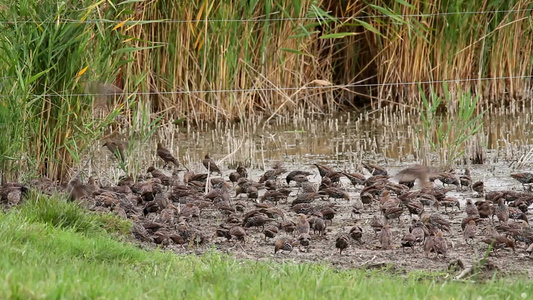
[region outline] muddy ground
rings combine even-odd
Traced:
[[[433,253],[426,256],[421,245],[405,249],[401,247],[400,241],[411,223],[411,218],[406,209],[400,219],[400,223],[394,220],[391,224],[393,239],[393,250],[382,250],[377,236],[369,224],[373,216],[381,217],[377,201],[365,208],[360,215],[352,215],[352,205],[358,197],[362,187],[355,187],[343,176],[340,184],[350,195],[350,201],[319,198],[312,203],[318,206],[334,203],[337,213],[331,222],[326,221],[327,227],[324,237],[311,232],[311,243],[309,247],[297,247],[290,253],[274,253],[274,241],[282,237],[293,238],[296,237],[281,230],[274,239],[266,239],[260,227],[246,228],[247,237],[244,244],[213,235],[229,216],[213,206],[202,209],[200,219],[192,218],[187,219],[188,226],[201,234],[206,241],[198,246],[192,243],[178,244],[171,242],[165,246],[138,242],[147,248],[162,247],[180,254],[199,254],[213,250],[232,255],[238,258],[266,261],[283,261],[327,264],[340,268],[386,268],[403,272],[412,270],[447,271],[452,263],[459,261],[466,268],[473,265],[485,256],[489,245],[481,242],[487,228],[493,226],[491,219],[485,219],[478,227],[478,235],[474,243],[467,244],[463,239],[461,228],[461,220],[467,215],[464,211],[466,199],[471,198],[473,202],[484,199],[469,189],[451,191],[446,195],[460,200],[461,209],[448,209],[445,213],[444,208],[426,207],[427,212],[438,212],[452,223],[452,231],[443,234],[449,245],[447,257],[437,256]],[[487,263],[488,269],[500,271],[504,273],[533,275],[533,259],[525,250],[526,246],[518,241],[516,253],[506,249],[495,254],[491,252]],[[486,166],[472,166],[472,181],[485,180],[485,191],[506,190],[523,190],[522,185],[509,177],[510,169],[502,167]],[[350,239],[351,245],[340,255],[335,246],[336,238],[341,234],[347,234],[355,223],[363,228],[363,244]],[[245,213],[256,209],[257,201],[247,199],[246,193],[236,197],[232,187],[232,202],[234,206],[241,204],[244,210],[233,214],[241,220]],[[287,202],[279,202],[276,206],[283,211],[285,220],[296,220],[296,213],[292,211],[290,204],[300,190],[293,181],[290,186],[292,192]],[[296,169],[309,171],[315,174],[308,177],[318,187],[321,178],[317,169],[311,165],[285,163],[288,171]],[[131,218],[138,218],[140,224],[148,220],[158,221],[158,213],[150,213],[145,217],[141,212],[147,203],[138,203],[135,215],[127,214]],[[392,176],[410,164],[384,166]],[[250,179],[257,181],[264,171],[260,170],[248,170]],[[99,211],[108,211],[114,209],[100,206],[93,201],[89,207]],[[223,178],[233,187],[228,178],[231,171],[224,167],[222,176],[212,176]],[[201,164],[193,164],[188,166],[199,173],[206,171]],[[278,178],[278,188],[286,186],[285,178],[288,172]],[[342,166],[330,162],[330,166],[338,170],[343,170]],[[167,169],[162,171],[171,177],[173,170]],[[531,207],[526,217],[531,220]],[[443,186],[437,179],[434,186]],[[453,277],[462,271],[461,270],[452,272]],[[175,224],[179,223],[182,218],[177,216]],[[463,174],[463,170],[457,169],[457,175]],[[111,183],[101,180],[103,186]],[[164,189],[164,193],[170,194],[170,189]],[[259,190],[260,199],[265,190]],[[369,173],[365,171],[365,177],[370,177]],[[182,180],[182,173],[177,177]],[[417,184],[413,189],[419,189]],[[283,221],[279,218],[275,222]]]
[[[452,231],[444,234],[449,246],[447,257],[437,257],[432,252],[427,258],[421,246],[417,246],[413,249],[401,247],[400,241],[412,221],[406,210],[401,217],[401,222],[392,221],[393,250],[382,250],[377,236],[370,226],[370,219],[376,215],[380,215],[377,202],[366,208],[361,216],[351,216],[353,200],[359,197],[360,188],[354,187],[345,177],[340,180],[349,193],[351,201],[318,199],[313,203],[317,205],[335,203],[337,213],[331,223],[326,221],[327,227],[325,236],[311,234],[312,240],[309,248],[297,247],[290,253],[274,253],[274,241],[281,237],[295,237],[282,231],[273,239],[266,239],[260,228],[248,228],[245,245],[231,241],[227,241],[223,238],[212,238],[208,244],[193,248],[182,245],[172,245],[168,247],[177,253],[202,253],[212,249],[241,258],[263,260],[322,263],[341,268],[379,268],[384,267],[397,270],[412,270],[445,271],[449,269],[450,265],[459,260],[467,267],[483,258],[489,246],[481,241],[484,231],[493,224],[490,219],[485,219],[478,227],[478,236],[475,243],[466,244],[463,238],[461,228],[461,221],[466,215],[464,208],[466,199],[471,198],[474,202],[482,199],[477,193],[467,189],[449,192],[448,196],[454,197],[461,202],[461,210],[439,209],[426,207],[426,211],[439,213],[452,222]],[[524,244],[518,243],[516,252],[505,249],[496,254],[491,253],[487,264],[489,269],[508,273],[533,275],[533,259],[526,253]],[[486,190],[523,190],[522,186],[508,176],[508,170],[504,171],[500,168],[482,166],[472,170],[474,181],[485,179]],[[207,236],[211,237],[227,216],[215,209],[204,209],[200,222],[192,219],[189,223]],[[336,238],[342,233],[348,233],[355,223],[363,227],[363,245],[351,240],[351,246],[340,255],[335,246]],[[287,203],[279,203],[277,207],[281,208],[285,213],[285,219],[296,220],[296,213],[291,210],[290,202],[294,199],[298,189],[292,181],[291,186],[293,191]],[[247,201],[246,194],[234,199],[235,203],[243,203],[246,207],[245,212],[255,208],[255,202]],[[309,166],[298,167],[313,172],[316,176],[309,176],[310,180],[318,185],[321,179],[316,168]],[[257,181],[263,171],[251,171],[251,178]],[[388,168],[390,174],[396,174],[402,167]],[[277,182],[281,185],[285,185],[286,172]],[[437,180],[434,186],[443,186]],[[226,170],[224,178],[228,181]],[[531,221],[531,213],[527,217]],[[366,173],[367,178],[371,174]]]

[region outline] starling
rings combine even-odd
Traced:
[[[363,209],[364,211],[364,205],[360,198],[361,197],[356,197],[352,206],[352,210],[351,214],[352,216],[355,215],[353,214],[361,216]]]
[[[319,191],[322,191],[331,187],[334,185],[332,179],[328,177],[322,177],[319,187]]]
[[[374,176],[367,178],[364,184],[367,187],[378,184],[383,184],[383,185],[387,184],[390,177],[391,176],[385,175],[374,175]]]
[[[298,219],[296,223],[296,229],[299,235],[300,234],[309,233],[310,229],[310,227],[309,223],[305,214],[298,214]]]
[[[281,200],[283,199],[287,199],[288,195],[276,190],[268,190],[262,195],[261,200],[262,202],[269,201],[267,202],[272,202],[276,204]]]
[[[360,226],[356,225],[351,228],[349,233],[351,238],[359,243],[363,244],[362,243],[363,230]]]
[[[281,227],[284,231],[288,233],[292,233],[296,230],[297,226],[295,222],[288,220],[290,221],[286,221],[282,222]]]
[[[176,167],[179,167],[179,163],[177,159],[173,156],[169,150],[163,147],[161,143],[158,143],[157,146],[157,154],[165,163],[164,167],[166,167],[169,162],[173,163]]]
[[[277,161],[278,162],[275,162],[271,170],[266,171],[259,179],[259,183],[263,183],[268,180],[277,180],[278,176],[285,172],[286,172],[286,170],[283,166],[281,162]]]
[[[355,187],[364,185],[366,179],[364,175],[357,173],[349,173],[343,172],[345,173],[341,173],[350,180],[351,184]]]
[[[472,184],[472,188],[476,193],[477,191],[478,195],[483,195],[484,193],[484,183],[482,181],[478,181]]]
[[[412,167],[407,168],[401,171],[395,175],[395,178],[398,179],[400,184],[403,184],[411,188],[414,186],[414,182],[417,178],[421,186],[426,187],[430,185],[429,178],[430,170],[427,166],[417,165]]]
[[[342,172],[330,172],[326,174],[327,175],[323,177],[323,179],[327,178],[333,183],[338,183],[340,182],[340,178],[344,175],[343,174]]]
[[[364,168],[366,168],[373,176],[384,175],[382,176],[387,176],[388,174],[388,172],[383,168],[379,166],[373,164],[363,163]]]
[[[239,173],[242,178],[246,178],[248,177],[248,173],[246,168],[243,166],[238,166],[236,170],[237,172],[238,173]]]
[[[447,243],[442,234],[442,231],[438,230],[434,235],[428,237],[424,245],[424,251],[427,257],[431,251],[436,253],[436,258],[440,254],[442,254],[445,258],[447,254]]]
[[[401,242],[401,246],[404,248],[410,247],[413,251],[414,249],[414,247],[417,242],[417,239],[414,234],[410,233],[406,233],[402,238]]]
[[[253,186],[249,186],[247,189],[247,196],[249,200],[251,200],[253,199],[254,201],[258,199],[259,195],[258,190],[257,188]]]
[[[437,213],[434,213],[430,215],[426,214],[423,214],[422,217],[423,222],[427,224],[430,229],[434,228],[450,232],[451,228],[451,223],[445,219],[441,215]]]
[[[313,175],[313,173],[305,171],[295,170],[296,171],[292,171],[287,175],[286,180],[286,181],[289,186],[291,181],[295,181],[299,182],[298,181],[294,179],[298,176],[303,176],[303,178],[307,179],[307,176]],[[301,180],[300,178],[299,180]]]
[[[447,255],[447,242],[444,238],[442,232],[443,231],[438,230],[434,238],[434,245],[433,249],[436,254],[442,254],[445,258]]]
[[[458,200],[454,198],[448,197],[439,202],[439,206],[440,205],[444,206],[446,213],[448,207],[452,208],[452,212],[457,206],[458,210],[460,210],[460,204]]]
[[[230,182],[231,182],[235,185],[241,177],[241,176],[238,172],[234,171],[236,172],[232,172],[229,174],[229,178]]]
[[[477,206],[473,204],[471,199],[467,199],[466,202],[466,206],[465,211],[468,217],[475,217],[479,218],[480,216]]]
[[[276,239],[274,253],[275,255],[278,251],[282,251],[280,252],[283,253],[283,251],[287,251],[290,253],[291,253],[295,246],[296,242],[288,239],[286,238],[281,238],[277,240]]]
[[[339,254],[342,255],[342,251],[349,247],[349,238],[345,235],[340,235],[336,240],[336,241],[335,245],[338,250],[339,248]]]
[[[307,233],[303,233],[298,236],[298,240],[301,246],[308,248],[310,246],[310,242],[311,238],[309,234]]]
[[[124,150],[125,150],[124,144],[120,142],[108,141],[101,145],[107,147],[110,152],[121,162],[123,163],[125,160]]]
[[[228,229],[224,228],[217,228],[214,235],[212,236],[217,237],[226,238],[228,242],[230,239],[231,241],[231,234],[230,234]]]
[[[315,164],[317,163],[313,164],[316,166],[320,173],[321,177],[325,177],[330,173],[335,173],[335,171],[330,167],[325,165]]]
[[[137,239],[143,242],[150,242],[150,243],[154,242],[153,238],[150,235],[144,226],[143,226],[137,222],[133,222],[131,229],[132,233],[136,239]]]
[[[408,209],[411,219],[413,214],[420,216],[424,211],[424,207],[420,201],[415,199],[416,200],[408,200],[405,202],[403,202],[403,205]]]
[[[425,225],[421,222],[418,220],[413,220],[412,224],[410,228],[410,233],[415,237],[415,241],[420,244],[421,243],[425,240],[426,236],[429,235],[429,231]]]
[[[527,223],[529,222],[527,216],[524,212],[519,209],[515,207],[508,207],[508,209],[509,217],[514,220],[522,220],[526,222]]]
[[[471,188],[472,186],[472,179],[470,175],[470,170],[468,167],[465,171],[465,174],[460,176],[459,178],[460,184],[462,187],[466,187]]]
[[[533,174],[528,172],[522,172],[524,173],[519,173],[511,174],[510,176],[515,179],[519,181],[524,187],[525,189],[525,185],[533,183]]]
[[[158,178],[164,186],[170,186],[172,181],[172,178],[168,176],[161,171],[157,169],[156,169],[152,166],[150,166],[147,170],[148,173],[152,173],[151,174],[154,178]]]
[[[207,153],[202,161],[202,163],[209,173],[217,173],[221,175],[222,175],[222,173],[219,168],[216,164],[214,160],[211,158],[210,157]]]
[[[315,235],[318,231],[318,234],[321,236],[325,235],[325,231],[326,227],[325,221],[320,217],[319,217],[316,216],[309,219],[310,227]]]
[[[326,220],[330,221],[330,224],[332,224],[332,221],[335,216],[336,212],[332,207],[328,206],[321,208],[320,212],[323,216],[323,219]]]
[[[455,174],[446,172],[442,172],[442,173],[437,174],[438,179],[443,183],[443,187],[445,185],[453,185],[460,186],[460,181],[456,176]]]
[[[310,203],[314,201],[315,199],[319,198],[319,193],[313,192],[311,193],[302,193],[297,195],[296,199],[293,200],[291,204],[293,206],[303,203]]]
[[[273,238],[279,233],[279,229],[277,226],[273,225],[268,225],[263,232],[265,236],[265,240],[267,238]]]
[[[265,224],[270,221],[274,221],[272,220],[274,219],[268,218],[265,214],[259,213],[247,218],[246,217],[244,221],[243,222],[245,228],[254,227],[264,227]]]
[[[338,199],[344,199],[348,201],[350,200],[349,194],[339,188],[333,187],[329,187],[319,192],[319,194],[323,195],[327,195],[329,198]]]
[[[276,190],[277,186],[277,184],[276,180],[268,180],[263,183],[265,189],[266,188],[268,190]]]
[[[387,250],[391,249],[391,243],[392,235],[391,231],[390,226],[389,224],[385,224],[383,227],[383,229],[381,231],[380,239],[381,246],[383,250]]]
[[[229,230],[229,234],[233,237],[245,244],[246,233],[245,229],[239,226],[234,226]]]
[[[492,245],[493,249],[492,250],[494,251],[505,248],[511,248],[514,253],[515,251],[515,242],[512,240],[504,236],[495,236],[491,237],[487,237],[481,241],[487,244]]]
[[[386,209],[383,213],[386,220],[390,220],[397,219],[399,223],[400,222],[400,218],[403,212],[403,206],[398,206],[400,207],[394,207]]]
[[[480,218],[488,218],[492,216],[494,211],[492,206],[490,202],[488,201],[478,201],[474,203],[477,208],[478,212]]]
[[[507,222],[509,218],[509,211],[507,206],[504,202],[504,200],[501,196],[498,200],[498,205],[495,212],[498,219],[499,223],[507,223]]]
[[[469,240],[474,240],[475,237],[477,232],[477,228],[476,224],[474,220],[470,220],[466,225],[463,231],[463,236],[465,240],[465,241],[468,245]]]

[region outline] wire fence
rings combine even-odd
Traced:
[[[388,15],[384,14],[376,15],[367,15],[344,17],[334,17],[330,18],[322,16],[310,17],[291,17],[269,18],[237,19],[202,19],[180,20],[165,19],[159,20],[127,20],[91,19],[81,20],[67,19],[45,20],[0,20],[0,24],[13,24],[36,23],[42,24],[49,23],[86,23],[90,24],[101,23],[122,23],[125,25],[137,25],[159,23],[186,23],[219,22],[264,22],[287,21],[307,21],[312,20],[333,21],[337,20],[342,21],[346,20],[359,19],[388,18],[401,18],[424,17],[434,17],[460,15],[494,14],[499,13],[514,13],[533,12],[533,8],[529,9],[520,9],[498,10],[475,11],[453,12],[424,13],[414,14],[404,14],[400,15],[394,14]]]
[[[99,96],[122,95],[162,95],[185,94],[218,93],[228,93],[232,92],[237,93],[262,92],[285,91],[337,89],[346,89],[358,87],[370,87],[393,86],[429,84],[452,83],[498,80],[523,79],[529,79],[533,78],[533,75],[525,75],[521,76],[510,76],[494,77],[472,78],[437,80],[401,82],[385,83],[358,83],[342,85],[330,85],[310,86],[304,85],[300,87],[283,87],[261,88],[239,89],[224,89],[202,90],[194,90],[143,92],[119,92],[97,93],[75,93],[37,94],[33,94],[34,97],[52,97]],[[10,97],[12,95],[0,94],[0,97]]]

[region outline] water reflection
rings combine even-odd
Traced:
[[[200,128],[181,128],[172,124],[161,126],[152,139],[147,141],[131,140],[127,151],[128,163],[125,168],[121,168],[111,154],[100,143],[91,147],[80,168],[80,175],[85,178],[96,173],[100,178],[114,182],[126,171],[135,175],[146,173],[146,169],[151,165],[161,168],[163,164],[155,155],[156,144],[159,140],[178,157],[179,161],[197,172],[205,172],[201,162],[207,152],[222,166],[223,170],[234,169],[241,164],[247,167],[257,179],[264,169],[269,169],[273,161],[280,160],[286,163],[287,167],[314,170],[311,163],[325,163],[340,170],[355,171],[361,172],[361,161],[372,161],[386,166],[393,174],[407,165],[422,162],[418,145],[421,135],[420,126],[413,121],[420,118],[407,112],[386,111],[383,113],[363,113],[359,114],[347,113],[330,118],[280,118],[266,125],[262,120],[252,120],[238,124],[228,124],[216,126],[204,126]],[[484,179],[492,189],[500,189],[517,184],[508,176],[513,168],[525,166],[533,159],[533,152],[527,155],[531,150],[533,131],[531,112],[512,113],[489,112],[484,117],[484,127],[477,137],[487,157],[487,164],[472,167],[472,175],[479,180]],[[430,165],[441,166],[437,154]],[[527,163],[520,165],[521,158]],[[460,161],[458,168],[463,168]]]
[[[363,160],[383,160],[410,161],[417,160],[417,144],[419,137],[420,125],[413,122],[419,118],[408,113],[391,112],[378,115],[365,113],[358,114],[346,113],[332,118],[311,120],[305,118],[291,120],[281,119],[276,123],[263,126],[260,121],[228,126],[221,128],[204,128],[198,131],[191,129],[187,132],[175,136],[175,144],[179,146],[179,155],[181,159],[199,162],[207,151],[218,160],[232,154],[224,160],[227,164],[245,163],[252,166],[262,167],[265,161],[277,160],[294,161],[304,163],[319,161],[353,163]],[[523,145],[531,145],[533,128],[530,112],[507,114],[492,112],[484,115],[484,128],[479,134],[484,148],[493,153],[504,153],[507,148],[514,148],[517,155],[522,155],[527,149],[517,152]],[[179,130],[174,127],[163,127],[162,131]]]

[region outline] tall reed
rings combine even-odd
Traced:
[[[62,2],[24,0],[8,6],[0,12],[3,20],[15,21],[1,24],[0,52],[2,76],[7,78],[0,87],[1,94],[0,121],[4,130],[0,130],[0,166],[4,180],[15,179],[21,171],[30,176],[37,175],[60,179],[66,178],[73,165],[80,163],[80,155],[88,145],[100,137],[107,126],[112,124],[118,115],[126,112],[128,98],[110,102],[109,96],[91,97],[84,93],[100,93],[105,82],[117,76],[117,71],[129,61],[127,53],[136,50],[123,46],[123,38],[110,24],[100,23],[83,24],[67,22],[63,20],[81,20],[98,16],[97,9],[90,1]],[[95,108],[102,105],[107,108],[106,113],[98,117],[94,115]],[[80,12],[78,4],[85,8]]]
[[[443,80],[468,79],[460,82],[449,82],[450,91],[471,92],[480,97],[476,105],[524,98],[531,89],[531,79],[480,80],[482,78],[528,76],[533,68],[533,37],[530,19],[533,2],[525,0],[505,1],[474,1],[440,0],[435,2],[418,0],[365,2],[356,0],[232,1],[183,0],[131,1],[74,0],[65,2],[22,0],[0,4],[0,40],[0,90],[1,94],[0,117],[4,129],[0,133],[0,168],[13,179],[21,169],[55,178],[65,178],[72,165],[78,163],[86,145],[122,126],[117,121],[143,128],[153,128],[155,119],[167,122],[182,120],[190,125],[225,120],[242,120],[253,114],[265,114],[266,120],[304,110],[310,115],[331,113],[351,106],[370,104],[375,107],[393,102],[417,108],[428,95],[444,96]],[[109,86],[121,91],[111,96],[79,95],[107,92]],[[140,111],[149,113],[143,125],[134,125]],[[331,87],[359,83],[375,85],[351,87]]]

